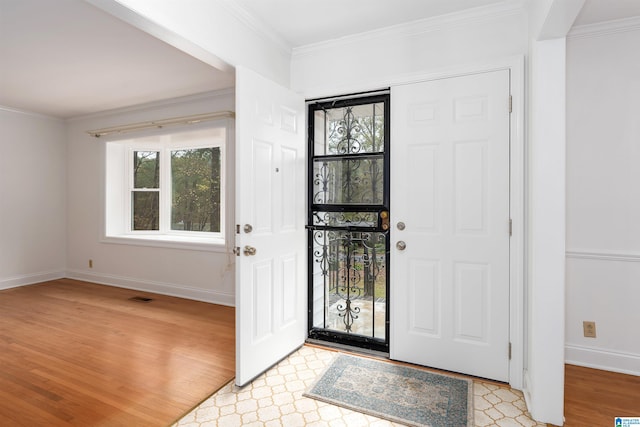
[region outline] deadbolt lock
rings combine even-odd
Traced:
[[[380,226],[384,231],[389,230],[390,227],[389,222],[389,212],[387,211],[383,211],[379,213],[380,219]]]
[[[244,232],[247,233],[251,233],[253,229],[251,225],[249,224],[245,224],[243,228]]]
[[[398,222],[397,225],[398,230],[404,230],[406,227],[405,223],[403,222]]]

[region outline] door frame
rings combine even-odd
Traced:
[[[333,94],[366,92],[379,88],[462,76],[506,69],[510,71],[510,84],[512,100],[512,110],[510,121],[510,208],[512,223],[512,232],[509,255],[510,280],[509,287],[510,292],[509,305],[511,356],[509,371],[509,383],[513,388],[522,390],[524,386],[525,334],[525,241],[526,220],[525,209],[525,111],[525,61],[524,54],[485,62],[472,63],[391,77],[377,81],[369,81],[362,86],[339,87]],[[307,99],[330,97],[325,88],[322,92],[306,92],[302,95]]]

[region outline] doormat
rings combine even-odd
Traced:
[[[305,396],[370,415],[411,426],[430,427],[450,426],[461,427],[473,427],[473,386],[471,380],[444,375],[366,358],[343,355],[339,355],[311,388],[306,392]]]

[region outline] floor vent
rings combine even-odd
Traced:
[[[135,296],[128,299],[135,302],[148,303],[154,300],[151,298],[143,297],[139,296]]]

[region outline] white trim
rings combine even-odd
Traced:
[[[50,271],[16,276],[0,279],[0,290],[8,289],[23,286],[59,279],[65,278],[65,270],[54,270]]]
[[[531,379],[528,370],[524,370],[523,381],[523,386],[521,390],[523,394],[525,401],[526,406],[527,408],[531,408],[531,396],[530,392],[531,388]]]
[[[227,306],[234,306],[235,302],[235,298],[234,294],[190,287],[185,285],[145,280],[121,276],[88,272],[79,270],[68,270],[66,277],[73,279],[111,286],[160,294]]]
[[[235,0],[222,0],[221,5],[242,24],[256,34],[259,38],[266,38],[273,42],[282,53],[290,57],[292,52],[292,45],[262,21],[246,9]]]
[[[575,26],[570,31],[567,36],[568,40],[594,37],[598,37],[615,34],[640,30],[640,17],[636,16],[637,17],[632,17],[598,23]]]
[[[303,56],[313,54],[319,50],[333,49],[347,45],[364,41],[370,42],[375,39],[381,38],[404,37],[417,35],[422,33],[440,31],[444,28],[450,29],[459,26],[481,23],[501,17],[521,14],[523,10],[523,5],[521,1],[504,1],[499,3],[468,9],[458,12],[427,18],[374,30],[364,32],[336,39],[315,43],[293,48],[292,57]]]
[[[517,55],[515,56],[483,62],[471,63],[448,67],[442,67],[431,70],[427,72],[423,71],[401,74],[391,78],[377,78],[369,80],[365,78],[361,79],[357,84],[349,84],[340,86],[316,87],[304,92],[303,95],[306,99],[329,98],[342,94],[377,91],[381,88],[433,80],[471,75],[479,73],[509,69],[515,69],[522,68],[522,74],[521,78],[522,90],[521,94],[514,93],[514,106],[518,96],[522,101],[521,106],[524,107],[524,55]],[[524,114],[522,117],[522,127],[524,122]],[[521,109],[520,114],[525,112]]]
[[[70,118],[65,121],[72,123],[78,121],[83,121],[89,119],[101,119],[133,112],[140,112],[177,105],[186,104],[188,105],[200,101],[213,100],[219,98],[233,97],[235,93],[235,88],[227,88],[218,90],[168,99],[149,102],[132,106],[113,109]]]
[[[0,111],[30,116],[38,118],[43,119],[64,123],[66,121],[63,119],[58,117],[34,112],[26,110],[23,110],[7,106],[0,105]]]
[[[525,74],[524,57],[513,58],[513,62],[509,68],[511,72],[511,80],[510,84],[512,100],[512,109],[510,134],[511,138],[510,175],[510,209],[512,222],[512,234],[510,248],[510,340],[512,347],[512,356],[510,366],[510,384],[513,388],[522,390],[524,386],[525,328],[525,291],[524,287],[525,265],[525,129],[524,121],[525,113]]]
[[[578,345],[565,344],[565,362],[569,364],[631,375],[640,376],[640,355],[636,354],[606,350],[598,348]]]
[[[566,252],[566,257],[572,259],[585,259],[607,261],[636,262],[640,262],[640,253],[604,252],[587,251],[575,250],[571,250]]]
[[[181,238],[180,236],[164,235],[115,235],[111,236],[105,236],[100,238],[99,242],[109,244],[117,244],[135,246],[163,248],[200,251],[222,253],[231,253],[231,250],[222,239],[218,239],[190,237]]]

